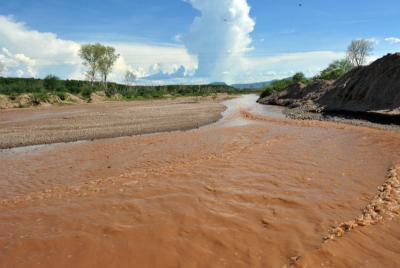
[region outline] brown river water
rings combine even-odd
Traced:
[[[352,126],[329,122],[297,121],[285,119],[278,108],[255,105],[255,96],[250,95],[225,102],[228,108],[219,122],[196,130],[99,140],[94,141],[20,148],[0,151],[0,267],[291,267],[400,267],[400,220],[395,216],[372,225],[356,228],[335,239],[323,242],[332,227],[360,216],[364,207],[377,195],[379,186],[385,182],[389,168],[400,165],[400,132]]]

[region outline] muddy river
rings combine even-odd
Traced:
[[[0,151],[0,267],[291,267],[400,267],[400,221],[393,207],[389,216],[383,213],[382,220],[349,230],[332,239],[325,238],[332,228],[362,215],[364,209],[379,193],[378,187],[384,185],[390,168],[394,174],[400,163],[400,132],[373,129],[328,122],[298,121],[285,119],[280,108],[262,106],[255,103],[256,96],[250,95],[224,102],[227,108],[220,121],[199,129],[92,141],[20,148]],[[393,184],[390,200],[396,206],[398,188]]]

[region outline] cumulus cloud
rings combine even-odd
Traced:
[[[147,84],[208,83],[218,81],[224,81],[230,83],[263,81],[291,76],[298,71],[303,71],[309,76],[316,74],[333,60],[342,58],[346,54],[339,52],[319,51],[300,53],[290,53],[282,55],[250,57],[246,52],[252,49],[251,45],[252,41],[250,35],[255,25],[255,21],[249,16],[250,8],[245,0],[185,0],[201,13],[192,24],[188,35],[178,35],[177,39],[182,41],[181,45],[165,44],[127,43],[104,43],[114,47],[121,56],[116,62],[113,72],[110,76],[110,81],[122,82],[127,69],[137,75],[140,83]],[[64,40],[52,33],[45,33],[30,29],[24,24],[15,20],[11,17],[0,16],[0,61],[6,66],[2,73],[8,76],[37,77],[42,77],[48,74],[55,74],[63,78],[84,79],[84,69],[78,54],[81,43],[69,40]]]
[[[0,16],[0,48],[4,48],[0,53],[0,59],[3,63],[5,67],[5,73],[9,76],[44,76],[48,74],[55,74],[64,78],[77,79],[84,79],[84,68],[78,55],[81,44],[77,42],[69,40],[64,40],[52,33],[41,32],[30,29],[23,23],[17,21],[11,17],[4,16]],[[162,67],[162,71],[169,73],[175,71],[177,66],[184,66],[188,71],[197,68],[196,58],[190,55],[183,46],[142,44],[120,44],[108,43],[116,48],[117,52],[121,55],[115,64],[113,72],[110,76],[110,80],[119,82],[123,80],[124,75],[127,70],[131,71],[140,77],[144,77],[153,74],[152,66],[157,63]]]
[[[10,76],[14,74],[18,76],[36,76],[39,70],[56,65],[66,65],[74,68],[81,63],[77,54],[80,46],[76,43],[71,41],[62,40],[52,33],[44,33],[29,29],[25,24],[15,21],[12,17],[0,16],[0,47],[7,49],[8,53],[2,53],[6,57],[5,64]],[[16,69],[17,61],[19,65],[26,65],[26,70],[20,69]]]
[[[117,52],[121,54],[123,61],[117,63],[114,70],[123,69],[128,69],[133,72],[139,77],[144,77],[152,75],[159,72],[168,73],[174,73],[180,66],[184,66],[186,70],[191,71],[195,70],[197,67],[197,63],[196,58],[188,53],[185,47],[180,46],[166,45],[138,44],[109,44],[116,48]]]
[[[0,51],[0,60],[2,67],[2,71],[5,75],[14,74],[19,77],[35,77],[36,73],[35,69],[36,61],[21,53],[17,54],[12,54],[7,48],[2,48]]]
[[[394,37],[388,37],[390,38],[385,38],[385,41],[390,43],[393,44],[400,44],[400,38]]]
[[[199,16],[195,18],[191,26],[189,34],[182,37],[183,42],[190,53],[197,56],[198,64],[196,75],[200,77],[208,77],[210,80],[231,82],[233,78],[240,69],[240,63],[244,53],[252,49],[251,46],[252,40],[249,34],[254,30],[255,22],[250,16],[250,8],[246,0],[186,0],[192,7],[200,12]]]

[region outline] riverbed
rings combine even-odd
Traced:
[[[377,224],[355,228],[341,236],[328,241],[323,238],[338,224],[357,218],[378,192],[377,188],[385,182],[389,169],[397,169],[400,162],[400,133],[328,122],[290,120],[285,118],[279,108],[262,106],[255,103],[255,96],[249,95],[223,103],[227,108],[218,122],[194,130],[105,139],[46,147],[0,154],[0,248],[0,267],[270,267],[284,267],[296,264],[311,267],[395,267],[400,265],[400,220],[396,217],[384,219]]]

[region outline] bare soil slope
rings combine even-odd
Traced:
[[[290,108],[302,107],[303,110],[314,111],[337,111],[360,112],[375,112],[390,115],[400,115],[400,53],[390,54],[374,62],[370,65],[356,68],[333,82],[325,81],[316,81],[307,86],[300,84],[293,85],[279,92],[275,92],[270,96],[259,100],[259,103],[266,104],[274,104],[286,106]]]

